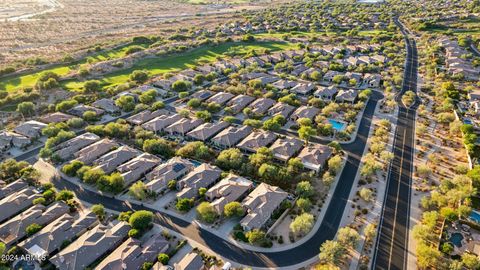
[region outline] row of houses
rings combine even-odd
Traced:
[[[443,38],[439,40],[440,45],[445,49],[445,53],[446,59],[445,58],[446,67],[449,73],[453,75],[461,75],[470,80],[478,80],[480,76],[480,69],[473,67],[472,63],[468,60],[465,60],[463,56],[469,54],[465,49],[461,48],[456,40],[452,40],[448,38]]]

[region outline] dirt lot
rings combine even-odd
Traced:
[[[237,11],[263,8],[279,1],[241,1],[226,5],[224,0],[216,4],[201,4],[184,1],[156,0],[93,0],[89,1],[79,0],[0,0],[0,62],[7,64],[20,59],[37,56],[50,57],[57,54],[62,57],[63,52],[72,52],[82,48],[90,47],[93,43],[100,43],[122,39],[143,34],[158,34],[164,31],[171,31],[181,27],[216,25],[220,22],[235,19],[238,15]]]

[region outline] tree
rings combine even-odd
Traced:
[[[86,81],[84,84],[84,91],[88,93],[90,93],[97,92],[101,90],[101,85],[99,81],[97,80],[89,80],[91,81]]]
[[[21,177],[22,175],[22,170],[30,166],[30,164],[24,161],[17,162],[15,159],[6,159],[6,160],[0,163],[0,179],[8,180],[13,179],[17,179]]]
[[[140,231],[144,231],[146,229],[152,224],[154,216],[152,212],[145,210],[140,210],[135,212],[131,215],[129,219],[129,223],[131,227]]]
[[[171,190],[172,190],[176,189],[176,185],[177,181],[175,180],[171,180],[169,181],[168,182],[167,187]]]
[[[80,161],[76,160],[74,160],[67,164],[62,167],[62,172],[66,174],[67,176],[74,177],[79,169],[84,166],[84,163]]]
[[[366,241],[371,241],[375,236],[377,231],[376,226],[376,224],[372,223],[368,223],[370,224],[367,224],[364,230],[364,233]]]
[[[16,111],[22,114],[23,117],[26,117],[33,116],[35,112],[35,107],[34,103],[30,102],[22,102],[18,104],[17,107]]]
[[[312,206],[312,205],[311,201],[307,198],[299,198],[296,202],[297,207],[304,212],[309,212]]]
[[[91,207],[91,211],[101,220],[105,219],[106,213],[104,206],[101,204],[96,204]]]
[[[466,268],[467,267],[469,269],[479,269],[480,267],[480,261],[477,255],[471,254],[467,252],[466,252],[462,254],[462,262]]]
[[[123,95],[115,100],[115,105],[121,108],[123,111],[128,112],[133,111],[135,107],[135,101],[134,97],[127,95]]]
[[[224,150],[219,154],[216,161],[216,165],[225,170],[232,170],[239,169],[243,163],[244,161],[243,155],[239,149],[235,148],[229,148],[231,149]]]
[[[152,104],[152,109],[155,110],[159,110],[165,108],[165,105],[163,101],[157,101]]]
[[[348,227],[343,227],[338,230],[337,235],[337,241],[341,244],[348,247],[355,247],[360,239],[360,236],[357,231],[352,228]]]
[[[340,171],[342,164],[342,158],[338,155],[335,156],[329,159],[328,164],[328,169],[331,174],[335,175]]]
[[[196,210],[197,212],[197,217],[201,220],[208,223],[212,223],[216,220],[217,216],[217,214],[213,206],[208,202],[203,202],[201,203],[200,203]]]
[[[26,227],[26,232],[28,236],[30,236],[36,233],[42,229],[42,226],[36,223],[34,223],[30,224],[30,225]]]
[[[333,175],[328,171],[327,171],[323,174],[322,179],[322,181],[324,185],[328,187],[332,185],[335,180],[335,176]]]
[[[210,112],[206,111],[198,111],[195,113],[195,117],[201,119],[206,122],[210,122],[212,118],[212,116]]]
[[[305,140],[307,144],[308,142],[312,136],[316,136],[317,134],[317,130],[310,126],[301,126],[298,131],[299,137],[304,140]]]
[[[194,142],[190,142],[185,145],[179,149],[177,150],[176,154],[182,157],[187,158],[193,158],[199,160],[211,160],[214,156],[214,152],[207,146],[202,142],[198,141]]]
[[[131,73],[130,77],[129,77],[131,81],[134,81],[138,83],[142,83],[148,80],[148,73],[145,71],[136,70],[132,73]]]
[[[373,191],[371,189],[363,187],[359,192],[359,196],[364,200],[368,202],[370,202],[372,199]]]
[[[92,168],[84,173],[83,176],[82,180],[86,183],[90,184],[94,184],[98,181],[103,177],[105,176],[105,172],[102,169],[98,168]]]
[[[310,182],[306,181],[302,181],[297,184],[295,192],[297,195],[298,196],[305,198],[308,198],[314,195],[315,191]]]
[[[224,213],[226,217],[240,217],[244,215],[245,213],[245,211],[243,207],[240,202],[232,201],[234,202],[227,203],[224,208]]]
[[[174,150],[171,143],[168,141],[164,139],[146,139],[143,145],[143,150],[146,152],[157,155],[161,155],[168,158],[173,156],[174,154]]]
[[[63,190],[59,192],[58,192],[55,198],[56,201],[63,201],[65,202],[74,198],[74,193],[68,190]]]
[[[82,116],[83,119],[88,122],[94,122],[98,120],[98,116],[96,112],[94,111],[92,111],[88,110],[90,111],[85,111]]]
[[[266,233],[258,229],[254,229],[252,230],[247,232],[245,235],[248,240],[250,244],[255,245],[262,245],[266,240]]]
[[[160,253],[158,256],[158,260],[161,264],[166,265],[167,265],[170,259],[170,258],[167,254],[163,253]]]
[[[141,181],[137,181],[136,183],[132,184],[132,185],[129,189],[129,194],[139,200],[144,200],[147,196],[147,190],[145,184]]]
[[[193,207],[194,201],[193,199],[185,198],[181,198],[183,199],[179,199],[176,204],[176,209],[181,212],[186,212],[190,210]]]
[[[157,91],[153,89],[149,89],[151,90],[146,91],[139,96],[139,99],[141,103],[146,104],[150,104],[155,101],[157,95]]]
[[[181,80],[176,80],[172,85],[172,90],[177,91],[175,92],[179,92],[188,91],[190,89],[191,85],[191,83],[187,81]]]
[[[75,100],[65,100],[61,102],[57,104],[56,103],[55,110],[58,111],[65,112],[70,109],[77,105],[79,103]]]
[[[300,235],[304,235],[309,232],[312,228],[314,224],[314,218],[312,214],[307,213],[303,213],[295,218],[290,225],[290,230],[295,234]]]
[[[339,265],[342,259],[346,252],[346,247],[336,241],[328,240],[321,245],[320,250],[319,258],[321,262],[321,263],[335,265]]]
[[[197,98],[192,98],[187,102],[187,106],[193,109],[199,108],[201,105],[201,100]]]
[[[118,215],[118,220],[121,221],[128,222],[128,221],[130,217],[133,212],[131,211],[127,211],[125,212],[120,212],[119,217]]]
[[[437,248],[431,247],[425,244],[420,242],[417,246],[417,265],[422,268],[425,269],[432,267],[430,268],[437,268],[443,257],[441,253]]]

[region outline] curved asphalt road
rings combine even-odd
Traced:
[[[341,174],[339,182],[334,190],[333,197],[327,209],[323,220],[317,232],[308,240],[302,244],[289,250],[274,252],[255,252],[241,248],[191,223],[170,215],[157,213],[159,224],[180,233],[186,237],[206,246],[226,259],[244,265],[254,267],[268,267],[273,268],[290,266],[304,262],[318,255],[321,244],[327,240],[333,239],[338,229],[363,153],[370,128],[373,114],[378,101],[384,97],[381,93],[374,91],[366,106],[355,141],[349,144],[343,145],[343,149],[349,153],[347,162]],[[54,181],[55,186],[60,189],[65,188],[74,191],[79,199],[92,204],[101,203],[108,209],[120,211],[145,209],[154,212],[157,210],[101,195],[92,191],[86,190],[81,187],[66,180],[60,179]]]
[[[372,260],[372,269],[407,269],[407,259],[411,193],[411,186],[413,166],[415,120],[416,110],[419,103],[417,97],[413,107],[405,107],[401,101],[401,95],[407,91],[417,92],[417,77],[418,61],[416,44],[414,39],[410,39],[408,30],[403,27],[397,20],[396,22],[405,37],[407,48],[407,56],[404,76],[404,80],[401,93],[396,97],[399,104],[399,112],[396,130],[394,140],[394,158],[388,172],[386,195],[383,206],[381,216],[378,236],[374,256]]]

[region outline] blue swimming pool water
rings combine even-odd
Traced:
[[[474,210],[473,210],[470,215],[470,219],[473,221],[478,222],[476,223],[480,223],[480,213]]]
[[[449,241],[453,243],[455,246],[460,247],[462,246],[461,240],[462,241],[464,237],[463,236],[461,233],[453,233],[450,238]]]
[[[329,122],[335,130],[339,131],[343,131],[345,128],[345,123],[332,119],[328,119]]]
[[[195,167],[199,167],[202,163],[198,161],[194,160],[190,160],[193,164]]]

